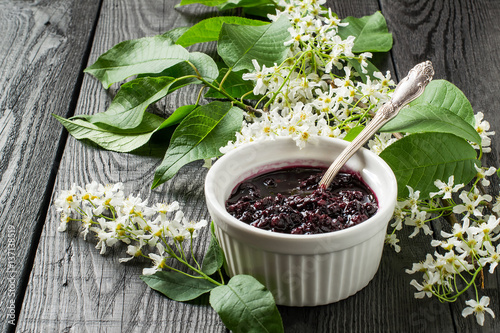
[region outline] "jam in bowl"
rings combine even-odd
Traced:
[[[318,185],[327,168],[313,168],[305,166],[291,166],[257,175],[244,181],[235,187],[226,203],[226,210],[232,215],[240,220],[258,228],[275,232],[294,234],[316,234],[341,230],[358,224],[366,220],[375,214],[377,210],[376,198],[369,188],[355,172],[345,172],[337,174],[332,183],[327,189]]]
[[[226,269],[229,275],[244,274],[252,275],[267,287],[273,294],[277,304],[292,306],[312,306],[331,303],[349,297],[366,286],[376,273],[381,259],[387,225],[392,216],[397,196],[397,185],[395,177],[389,166],[375,154],[365,149],[360,149],[347,163],[343,171],[357,179],[357,186],[364,185],[366,198],[363,194],[356,193],[351,199],[358,198],[356,203],[350,206],[366,205],[361,215],[350,209],[333,230],[327,230],[333,223],[324,221],[315,226],[307,224],[327,210],[324,202],[304,203],[318,213],[316,217],[299,209],[296,213],[305,216],[303,221],[295,214],[293,226],[282,226],[276,217],[274,229],[287,229],[291,232],[273,232],[272,219],[264,223],[262,217],[267,208],[274,209],[272,204],[268,207],[258,204],[256,210],[241,208],[238,214],[247,215],[248,221],[242,221],[230,214],[231,208],[239,199],[233,196],[241,189],[240,185],[264,175],[292,169],[298,166],[324,170],[349,143],[342,140],[330,138],[319,138],[315,144],[311,143],[301,150],[291,138],[278,138],[272,141],[257,142],[244,145],[226,154],[216,161],[207,174],[205,185],[205,195],[208,209],[213,220],[215,234],[226,257]],[[316,179],[306,179],[302,191],[292,184],[292,195],[299,194],[294,200],[300,201],[313,192]],[[285,195],[276,193],[273,188],[273,178],[265,176],[270,192],[265,194],[261,187],[259,196],[272,200]],[[279,217],[279,209],[284,209],[281,216],[286,221],[294,213],[284,208],[276,208]],[[259,199],[249,197],[249,188],[246,193],[241,193],[240,199],[247,196],[246,200],[255,204]],[[264,224],[269,223],[268,227],[260,228],[250,224],[260,220]],[[342,198],[341,209],[348,204],[350,198]],[[333,220],[339,217],[338,213],[332,205]],[[314,228],[323,230],[311,232]],[[340,185],[339,192],[345,190]]]

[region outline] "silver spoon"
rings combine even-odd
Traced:
[[[366,141],[376,133],[384,124],[397,115],[401,108],[402,108],[422,94],[423,90],[432,79],[434,74],[434,70],[430,61],[426,61],[418,64],[410,70],[408,74],[396,87],[391,100],[384,104],[376,113],[374,117],[362,131],[358,135],[342,152],[334,161],[330,166],[318,185],[328,188],[336,175],[343,166],[358,149],[364,145]]]

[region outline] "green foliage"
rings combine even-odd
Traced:
[[[227,328],[235,332],[264,332],[275,333],[284,332],[284,330],[280,315],[272,295],[261,283],[251,276],[245,275],[236,275],[225,285],[219,286],[212,290],[210,294],[210,303],[217,312]]]
[[[346,26],[339,26],[338,33],[344,40],[349,36],[354,36],[356,37],[352,51],[356,53],[369,52],[388,52],[392,47],[393,40],[392,35],[388,30],[385,17],[378,11],[371,15],[358,18],[349,16],[342,20],[343,23],[350,23]]]
[[[193,4],[202,4],[206,6],[210,6],[211,7],[220,5],[228,1],[226,0],[182,0],[178,5],[177,3],[176,7]]]
[[[228,0],[221,4],[216,7],[220,10],[225,10],[235,8],[253,8],[263,6],[270,5],[274,6],[274,1],[272,0]]]
[[[223,24],[219,37],[217,50],[219,54],[224,61],[233,71],[248,70],[254,70],[254,66],[252,60],[256,58],[260,65],[272,66],[276,63],[280,63],[286,58],[288,47],[283,44],[290,39],[290,35],[287,29],[290,27],[289,20],[283,16],[277,21],[265,26],[241,26],[237,25]]]
[[[125,41],[117,44],[108,51],[100,56],[95,63],[85,69],[85,72],[91,74],[99,80],[105,88],[109,88],[113,83],[121,81],[131,76],[143,73],[158,73],[178,63],[189,59],[189,54],[185,49],[178,45],[173,45],[171,39],[162,35],[152,37],[148,37],[132,40]]]
[[[160,130],[167,127],[173,126],[178,124],[198,106],[194,105],[184,105],[175,110],[158,128],[158,130]]]
[[[475,129],[467,122],[455,113],[447,109],[441,107],[437,107],[430,104],[416,104],[402,109],[398,115],[384,126],[380,131],[383,132],[396,132],[417,133],[432,132],[453,134],[469,141],[481,144],[481,138]]]
[[[388,28],[384,16],[379,12],[375,12],[374,14],[358,18],[349,16],[341,21],[349,24],[346,26],[339,26],[338,31],[338,35],[345,39],[351,36],[356,37],[352,51],[356,53],[369,52],[388,52],[392,47],[393,40],[392,38],[392,34],[388,32]],[[375,72],[379,72],[378,68],[367,59],[368,66],[366,68],[368,72],[366,76],[361,74],[361,78],[365,84],[367,81],[367,76],[374,79],[373,74]],[[362,73],[362,69],[360,63],[354,59],[348,59],[348,61],[358,73]]]
[[[202,263],[202,271],[209,276],[217,272],[222,266],[224,262],[224,255],[220,247],[217,239],[214,232],[214,225],[212,221],[211,228],[211,240],[209,246]]]
[[[150,76],[156,77],[161,76],[166,76],[173,77],[178,79],[177,83],[172,87],[171,92],[188,84],[197,84],[202,83],[201,79],[211,84],[217,77],[218,73],[218,67],[214,60],[209,56],[200,52],[191,52],[189,56],[188,60],[179,63],[159,73],[150,73],[140,74],[139,77]]]
[[[276,12],[276,8],[275,4],[267,4],[269,5],[264,5],[256,7],[247,7],[243,8],[243,11],[244,15],[248,16],[261,17],[266,20],[268,20],[268,16],[269,14],[274,15]]]
[[[100,127],[83,119],[78,119],[70,120],[54,115],[53,115],[68,131],[72,136],[79,140],[89,140],[95,143],[105,149],[118,152],[131,152],[141,147],[147,143],[160,124],[165,120],[160,117],[146,112],[143,117],[141,123],[136,128],[129,130],[123,130],[116,128]]]
[[[232,96],[236,98],[240,98],[244,95],[253,90],[253,84],[251,81],[245,80],[244,81],[242,77],[243,71],[237,72],[231,71],[228,75],[228,68],[222,68],[219,73],[219,77],[216,79],[220,82],[225,76],[224,87],[225,92]],[[210,88],[204,96],[208,98],[223,98],[225,97],[221,92],[214,88]],[[246,99],[257,99],[257,97],[252,93],[245,96]]]
[[[202,278],[197,279],[189,277],[179,272],[173,271],[158,271],[153,275],[144,275],[140,277],[149,287],[163,294],[169,298],[176,301],[187,301],[192,300],[210,291],[216,287],[214,283]]]
[[[250,8],[270,5],[274,5],[274,0],[183,0],[175,7],[182,6],[192,4],[201,4],[212,7],[216,7],[220,10],[225,10],[235,8],[244,7],[250,7]]]
[[[349,130],[349,131],[344,138],[345,141],[349,141],[350,142],[354,140],[365,127],[360,125],[361,126],[357,126]]]
[[[188,30],[190,29],[190,27],[184,26],[185,27],[180,27],[172,29],[162,34],[162,36],[167,38],[171,39],[173,43],[176,43],[179,38]]]
[[[153,188],[172,178],[181,167],[186,164],[198,160],[216,157],[221,155],[219,148],[235,137],[235,133],[241,126],[242,119],[243,115],[240,109],[231,106],[231,103],[216,101],[201,107],[190,113],[178,126],[173,135],[164,159],[156,171],[152,187]]]
[[[398,183],[398,197],[404,197],[408,196],[407,184],[415,190],[421,190],[420,198],[425,199],[429,198],[429,193],[436,190],[434,183],[435,179],[447,180],[449,176],[454,175],[456,184],[461,183],[467,184],[477,173],[474,166],[478,162],[476,158],[476,151],[472,148],[468,142],[461,138],[449,133],[430,133],[429,132],[409,135],[395,142],[388,147],[384,149],[380,155],[388,164],[394,172]]]
[[[380,130],[386,132],[423,133],[418,135],[411,135],[400,140],[385,149],[380,156],[386,160],[395,173],[397,178],[399,195],[403,198],[407,193],[406,184],[421,191],[421,198],[428,198],[429,191],[435,191],[434,180],[439,179],[446,181],[450,175],[455,175],[455,183],[467,183],[477,174],[474,165],[478,163],[476,152],[466,140],[476,143],[481,145],[481,138],[474,127],[475,122],[473,110],[465,95],[455,86],[446,80],[436,80],[429,83],[421,96],[402,109],[398,115]]]
[[[178,80],[167,76],[163,77],[142,77],[123,84],[121,88],[116,95],[107,111],[90,116],[78,116],[78,118],[83,118],[92,123],[98,125],[105,125],[125,130],[129,129],[133,129],[137,127],[141,124],[146,108],[151,104],[168,95],[171,85]]]
[[[456,114],[472,126],[475,126],[474,112],[470,103],[467,98],[460,89],[459,89],[449,81],[441,80],[434,80],[429,83],[422,95],[412,102],[411,101],[410,106],[429,104],[447,109]]]
[[[176,42],[176,44],[186,47],[194,44],[212,41],[216,41],[219,37],[219,33],[224,23],[229,24],[234,24],[250,26],[259,26],[268,24],[267,22],[232,16],[221,16],[206,19],[196,24],[187,30]]]

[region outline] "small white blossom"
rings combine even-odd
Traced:
[[[428,213],[424,211],[420,211],[415,214],[411,217],[406,219],[405,223],[406,225],[415,227],[413,233],[407,237],[412,238],[418,234],[421,229],[425,235],[430,235],[433,233],[428,224],[427,223]]]
[[[67,230],[67,226],[71,219],[69,215],[63,211],[60,216],[60,222],[59,226],[57,230],[60,232],[63,232]]]
[[[494,135],[496,133],[493,131],[489,131],[490,127],[490,126],[489,122],[483,120],[484,115],[482,112],[478,112],[478,113],[474,115],[476,125],[475,128],[478,134],[480,135],[481,139],[481,147],[483,152],[487,153],[491,151],[490,144],[491,146],[491,140],[490,136]],[[479,149],[479,147],[476,143],[472,145],[477,149]]]
[[[448,179],[448,183],[445,183],[439,179],[434,182],[434,185],[440,190],[437,192],[433,192],[429,193],[430,197],[439,196],[443,195],[443,199],[449,199],[452,197],[452,193],[456,192],[463,187],[464,187],[464,184],[458,184],[454,186],[454,175],[451,175]]]
[[[409,268],[404,271],[408,274],[413,274],[417,272],[425,273],[429,270],[433,270],[433,268],[435,265],[435,260],[431,254],[427,254],[426,257],[425,261],[422,261],[418,263],[413,263],[411,271]]]
[[[388,244],[394,248],[395,252],[399,253],[401,249],[401,248],[397,243],[400,241],[397,238],[396,234],[389,234],[391,235],[386,235],[385,239],[385,243]]]
[[[495,269],[500,261],[500,243],[499,246],[498,244],[496,250],[495,247],[489,242],[485,242],[484,245],[487,251],[487,255],[484,256],[479,259],[479,262],[483,267],[490,263],[490,265],[489,274],[493,274]]]
[[[433,293],[432,292],[434,286],[438,283],[439,279],[439,274],[437,274],[428,272],[423,276],[425,277],[422,285],[419,283],[414,279],[409,283],[413,286],[419,291],[415,293],[414,292],[414,297],[417,298],[432,297]]]
[[[120,258],[119,261],[120,262],[122,263],[127,262],[133,259],[134,258],[142,255],[142,251],[141,251],[143,244],[139,244],[141,245],[128,245],[128,247],[126,253],[130,255],[130,257],[124,258]]]
[[[265,65],[262,66],[262,70],[258,62],[253,58],[252,62],[254,66],[255,70],[253,73],[247,73],[242,75],[243,80],[253,80],[257,82],[252,92],[256,95],[263,95],[266,93],[268,86],[268,81],[266,77],[268,73],[268,70]]]
[[[463,204],[457,205],[453,207],[453,212],[457,214],[461,214],[465,212],[466,216],[474,215],[478,217],[482,217],[482,213],[478,206],[481,201],[482,198],[478,198],[477,200],[473,201],[468,197],[468,193],[466,191],[462,191],[459,197],[462,200]]]
[[[411,186],[407,185],[407,188],[409,192],[408,197],[409,198],[397,204],[402,208],[409,209],[410,209],[413,217],[417,212],[419,212],[418,204],[420,196],[420,192],[419,190],[415,191]]]
[[[490,176],[496,173],[496,168],[492,167],[489,167],[488,169],[481,167],[477,167],[475,164],[474,166],[477,172],[476,178],[481,179],[481,184],[484,186],[489,186],[490,182],[490,181],[486,179],[486,176]]]
[[[494,203],[492,208],[493,212],[500,213],[500,195],[497,195],[495,198],[495,203]]]
[[[463,223],[462,224],[458,223],[456,223],[453,225],[451,233],[448,233],[444,231],[441,231],[441,235],[446,238],[454,237],[455,238],[460,239],[464,237],[464,235],[470,232],[469,228],[470,226],[470,222],[469,218],[466,216],[462,219]]]
[[[407,213],[404,209],[407,203],[398,201],[396,204],[395,209],[393,213],[394,222],[390,225],[397,230],[401,230],[402,228],[403,222],[407,215]]]
[[[143,271],[143,275],[152,275],[156,273],[157,271],[161,270],[166,267],[167,267],[167,262],[166,264],[167,259],[165,256],[156,254],[155,253],[151,253],[150,252],[149,257],[153,262],[153,267],[149,268],[144,268]]]
[[[75,184],[73,184],[70,190],[65,190],[61,191],[54,201],[54,204],[58,211],[61,211],[68,215],[80,205],[80,199],[77,193],[77,188]]]
[[[201,229],[207,226],[208,222],[205,220],[201,220],[197,222],[195,221],[189,221],[185,223],[185,229],[192,235],[190,236],[194,238],[197,236],[197,232]]]
[[[487,221],[482,222],[475,227],[469,227],[470,231],[474,234],[482,234],[484,238],[485,237],[491,238],[490,236],[493,232],[498,226],[500,222],[500,219],[496,218],[495,216],[491,215]],[[493,237],[492,240],[495,241],[495,237]]]
[[[369,140],[368,142],[368,146],[370,150],[378,155],[379,154],[386,148],[391,144],[395,142],[396,140],[392,135],[391,133],[378,133],[380,134],[374,136],[374,139]]]
[[[471,314],[474,314],[479,325],[483,326],[485,318],[485,312],[489,314],[495,319],[495,313],[488,307],[490,300],[490,298],[486,296],[482,296],[479,302],[472,299],[465,302],[467,306],[462,312],[462,317],[466,317]]]

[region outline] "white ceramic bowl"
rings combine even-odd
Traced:
[[[206,177],[205,192],[208,209],[215,224],[215,233],[225,254],[228,274],[232,276],[238,274],[248,274],[253,276],[266,286],[273,294],[277,304],[292,306],[313,306],[331,303],[349,297],[366,286],[376,273],[381,259],[387,225],[392,216],[397,196],[397,186],[395,177],[389,166],[375,154],[365,149],[358,151],[347,163],[347,169],[359,172],[362,178],[375,194],[379,205],[377,213],[369,219],[355,226],[342,230],[329,233],[310,235],[297,235],[278,233],[259,229],[238,220],[226,211],[225,202],[229,197],[234,187],[247,178],[286,166],[299,165],[328,166],[347,145],[346,141],[329,138],[320,138],[316,144],[309,143],[304,149],[299,149],[293,140],[286,138],[279,138],[275,140],[248,144],[228,153],[215,162]]]

